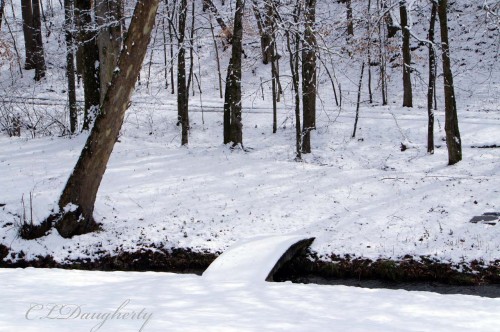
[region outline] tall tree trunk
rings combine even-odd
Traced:
[[[0,0],[0,32],[1,30],[3,18],[4,12],[5,1],[7,0]]]
[[[451,66],[447,19],[447,14],[448,0],[438,0],[438,13],[440,24],[441,41],[442,51],[442,58],[444,82],[445,112],[445,123],[446,141],[448,152],[448,162],[450,166],[462,160],[462,153],[461,140],[458,123],[458,119],[456,101],[454,90],[453,77]]]
[[[428,43],[429,56],[429,75],[427,97],[428,122],[427,143],[427,151],[430,155],[434,153],[434,117],[433,102],[435,93],[436,69],[436,59],[434,47],[435,47],[434,41],[435,33],[435,24],[437,12],[437,4],[433,1],[432,6],[430,22],[428,34],[428,38],[429,44]]]
[[[243,26],[243,16],[245,0],[236,0],[236,6],[234,22],[234,32],[232,42],[232,51],[227,73],[224,107],[224,144],[232,142],[234,146],[241,144],[243,148],[241,112],[242,114],[241,95],[241,81],[242,73],[241,69],[242,61],[242,48]]]
[[[23,24],[23,32],[25,44],[25,64],[24,68],[27,70],[35,69],[35,43],[33,33],[34,35],[33,19],[32,0],[21,0],[21,5]]]
[[[315,12],[316,0],[306,0],[305,3],[304,14],[305,26],[302,56],[302,77],[303,111],[303,130],[302,153],[311,153],[311,146],[310,141],[311,135],[311,131],[315,129],[316,125],[316,94],[317,90],[316,55],[316,44],[317,46],[314,27],[316,17]]]
[[[38,81],[45,77],[46,66],[45,62],[43,42],[41,24],[40,0],[32,0],[32,5],[33,15],[32,14],[33,21],[33,25],[34,53],[35,81]]]
[[[64,0],[65,18],[65,38],[67,51],[66,52],[66,73],[68,88],[68,97],[70,121],[70,131],[73,135],[76,132],[78,124],[76,99],[75,76],[74,53],[74,43],[73,32],[74,28],[73,15],[73,0]]]
[[[49,217],[45,223],[47,229],[54,221],[57,231],[65,238],[97,230],[97,225],[93,217],[93,213],[97,192],[124,119],[125,112],[127,108],[147,49],[156,15],[159,0],[137,1],[125,42],[117,64],[118,69],[115,73],[102,105],[102,111],[98,115],[90,134],[74,169],[61,195],[59,202],[59,213]]]
[[[347,25],[347,38],[348,44],[354,35],[354,25],[353,18],[352,1],[350,0],[345,0],[346,4]]]
[[[384,29],[384,25],[379,21],[378,25],[379,33],[379,52],[380,70],[379,68],[380,74],[381,89],[382,99],[382,105],[388,105],[387,91],[386,58],[385,54],[386,50],[385,43]],[[384,4],[382,4],[377,0],[377,7],[380,11],[384,9]]]
[[[300,78],[299,73],[299,59],[300,35],[298,30],[293,31],[293,51],[291,44],[291,29],[286,30],[287,46],[289,56],[290,70],[291,70],[295,104],[295,115],[296,137],[296,160],[301,160],[302,146],[302,134],[301,130],[300,107],[300,101],[299,82]],[[300,0],[296,0],[293,12],[293,26],[297,26],[299,21],[300,11]]]
[[[188,104],[189,92],[186,83],[186,74],[185,51],[185,47],[184,43],[185,39],[185,33],[187,13],[187,0],[181,0],[180,5],[178,27],[178,42],[179,46],[178,57],[177,84],[177,93],[178,115],[178,121],[181,125],[181,145],[188,145],[189,116],[188,118]]]
[[[122,18],[122,0],[96,0],[95,5],[96,21],[98,28],[97,42],[99,54],[100,88],[100,103],[102,103],[108,87],[113,75],[121,48],[122,36],[121,22]]]
[[[354,128],[353,129],[352,138],[355,138],[356,136],[357,128],[359,117],[360,102],[361,96],[361,92],[363,77],[364,72],[365,62],[363,62],[361,68],[360,78],[359,80],[357,96],[357,100],[355,116]]]
[[[403,87],[404,91],[403,102],[403,107],[413,107],[412,98],[411,71],[411,61],[410,38],[410,33],[408,23],[408,14],[405,0],[399,2],[401,24],[403,40],[402,44],[403,62]]]
[[[83,78],[85,106],[84,107],[84,121],[82,127],[83,130],[88,130],[93,120],[97,115],[99,111],[100,97],[99,51],[96,40],[96,31],[92,19],[92,12],[91,1],[83,0],[75,0],[75,12],[76,20],[79,25],[79,46],[80,50],[77,54],[77,63],[80,63]]]

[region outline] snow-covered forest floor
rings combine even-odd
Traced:
[[[196,65],[203,91],[191,98],[191,127],[189,147],[180,147],[180,129],[176,125],[176,98],[164,86],[160,36],[153,37],[151,71],[146,63],[120,136],[114,150],[97,197],[95,219],[103,225],[100,232],[64,239],[55,231],[37,240],[23,240],[17,235],[22,222],[37,224],[50,214],[85,142],[87,134],[59,137],[67,117],[63,58],[65,53],[60,7],[50,26],[54,31],[47,40],[48,71],[45,81],[34,84],[29,71],[21,77],[14,62],[3,64],[1,74],[3,111],[24,110],[29,125],[43,117],[36,130],[27,126],[20,137],[0,136],[0,242],[9,249],[8,260],[27,259],[49,255],[59,262],[97,258],[145,248],[190,248],[195,251],[219,253],[240,239],[261,234],[302,234],[316,238],[310,250],[327,262],[331,255],[399,260],[406,256],[453,263],[458,268],[477,260],[480,265],[498,265],[500,257],[500,224],[470,223],[472,217],[500,210],[500,149],[491,147],[500,145],[500,127],[498,51],[498,33],[474,8],[474,1],[467,1],[453,12],[452,26],[454,69],[464,161],[448,167],[444,131],[443,100],[439,92],[436,129],[436,154],[426,154],[426,46],[415,49],[414,109],[401,108],[400,67],[390,68],[389,106],[381,106],[377,87],[374,104],[369,104],[364,84],[357,137],[352,139],[357,84],[360,66],[359,57],[333,57],[337,79],[342,85],[343,107],[336,107],[328,77],[320,68],[317,127],[312,136],[313,153],[305,156],[302,162],[295,162],[294,141],[293,99],[289,87],[289,71],[284,47],[281,66],[285,90],[278,112],[279,131],[273,135],[268,66],[260,65],[257,35],[249,33],[243,80],[243,107],[244,143],[251,151],[232,150],[222,144],[222,101],[218,95],[213,43],[207,32],[196,40],[200,66]],[[425,36],[426,16],[416,13],[414,33]],[[22,52],[22,33],[18,20],[14,32]],[[223,69],[230,57],[227,51],[221,53]],[[334,54],[341,49],[328,42]],[[319,15],[331,15],[331,11],[319,10]],[[8,40],[9,35],[2,29],[2,40]],[[249,11],[246,18],[250,23],[253,15]]]

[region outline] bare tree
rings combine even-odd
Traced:
[[[403,88],[404,92],[403,101],[403,107],[413,107],[412,96],[411,73],[411,61],[410,38],[410,32],[408,24],[408,14],[405,0],[401,0],[403,1],[399,1],[400,15],[403,40],[402,44],[403,62]]]
[[[428,121],[427,144],[427,151],[430,155],[434,153],[434,117],[433,102],[435,95],[436,69],[436,57],[434,48],[435,46],[434,42],[435,32],[435,25],[437,13],[437,3],[433,0],[432,5],[431,14],[428,33],[428,37],[429,65],[429,75],[428,84],[427,99]]]
[[[32,238],[41,236],[54,224],[59,233],[66,238],[96,230],[98,226],[93,217],[93,213],[97,192],[124,119],[125,112],[128,106],[147,48],[154,23],[159,0],[138,0],[132,18],[124,44],[123,50],[120,54],[119,61],[110,86],[103,101],[102,110],[98,115],[94,125],[75,167],[64,188],[58,203],[59,211],[54,212],[41,226],[34,229],[29,227],[23,228],[21,232],[24,238]]]
[[[187,13],[187,0],[181,0],[180,5],[178,23],[178,50],[177,89],[178,119],[178,123],[180,123],[182,132],[181,139],[181,144],[184,145],[188,144],[189,117],[188,110],[188,104],[189,92],[186,83],[185,44],[184,46],[185,36]]]
[[[100,97],[99,51],[97,44],[97,32],[92,17],[92,2],[85,0],[75,0],[75,17],[77,24],[79,49],[77,52],[77,69],[81,70],[80,74],[82,75],[83,79],[85,104],[84,109],[84,119],[82,127],[83,130],[89,130],[91,124],[99,111]]]
[[[223,123],[224,135],[224,145],[232,141],[233,147],[239,144],[243,147],[242,130],[242,124],[241,85],[242,69],[241,71],[242,59],[243,16],[245,0],[236,0],[236,5],[234,21],[234,33],[232,39],[232,49],[231,58],[228,66],[226,84],[224,106],[224,119]]]
[[[74,25],[73,19],[74,15],[73,0],[64,0],[65,20],[65,38],[67,51],[66,52],[66,73],[68,88],[68,98],[70,118],[70,131],[72,134],[76,132],[78,124],[77,113],[76,95],[75,78],[74,51],[74,39],[73,35]]]
[[[448,152],[448,162],[450,166],[462,160],[462,147],[460,133],[458,123],[458,119],[456,101],[454,90],[453,75],[451,67],[450,52],[450,45],[449,45],[447,16],[448,2],[447,0],[438,0],[438,15],[440,23],[441,42],[442,52],[442,61],[444,81],[445,113],[445,123],[446,141]]]
[[[21,6],[23,21],[23,29],[25,44],[25,69],[29,70],[31,69],[35,69],[35,80],[38,81],[44,77],[46,68],[45,63],[41,23],[40,4],[39,0],[21,0]]]
[[[304,10],[304,37],[302,49],[302,90],[303,112],[303,127],[302,150],[303,153],[311,153],[311,148],[310,139],[312,130],[316,129],[316,104],[317,82],[316,55],[317,42],[316,39],[314,26],[316,18],[316,0],[306,0]]]

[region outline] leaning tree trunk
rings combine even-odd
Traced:
[[[232,142],[234,147],[240,143],[243,147],[241,113],[242,113],[241,96],[241,84],[242,70],[241,72],[242,58],[243,16],[245,0],[236,0],[236,8],[234,22],[234,32],[232,42],[232,51],[227,73],[224,107],[224,144]]]
[[[181,145],[188,145],[188,131],[189,125],[188,104],[189,92],[186,83],[185,44],[184,46],[187,12],[187,0],[181,0],[179,13],[178,26],[178,44],[179,42],[178,59],[177,84],[178,121],[181,126]]]
[[[410,39],[410,32],[408,24],[408,14],[406,6],[406,1],[400,1],[399,3],[401,23],[402,32],[403,40],[402,44],[403,62],[403,93],[404,91],[403,100],[403,107],[413,107],[412,96],[411,73],[411,62]]]
[[[108,87],[113,75],[121,48],[122,34],[121,24],[122,16],[122,0],[97,0],[95,4],[96,21],[98,26],[99,31],[97,37],[97,44],[99,52],[100,89],[100,103],[102,103]]]
[[[431,16],[428,34],[429,66],[429,75],[427,97],[428,121],[427,144],[427,151],[430,155],[434,153],[434,117],[433,102],[435,94],[436,70],[436,59],[434,47],[435,47],[434,41],[435,33],[435,24],[437,12],[437,5],[434,1],[432,4]]]
[[[107,164],[122,125],[125,113],[145,55],[154,23],[159,0],[139,0],[136,5],[124,45],[124,49],[121,53],[115,73],[102,105],[102,110],[97,117],[95,123],[74,169],[62,193],[58,204],[60,211],[47,219],[44,224],[47,230],[55,221],[55,227],[61,235],[66,238],[96,230],[97,224],[93,217],[94,204],[99,186],[106,169]]]
[[[446,141],[448,152],[449,165],[452,165],[462,160],[462,153],[461,140],[458,123],[458,119],[456,101],[454,90],[453,77],[451,67],[447,20],[447,0],[439,0],[438,5],[438,13],[440,24],[441,41],[442,51],[442,59],[444,82],[445,112],[445,123]]]
[[[302,54],[302,77],[303,111],[303,130],[302,153],[311,153],[311,146],[310,141],[311,131],[315,129],[316,113],[316,87],[317,83],[316,64],[316,40],[314,27],[315,21],[315,12],[316,0],[306,0],[304,11],[305,26],[303,47]]]

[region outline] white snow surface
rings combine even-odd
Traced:
[[[229,248],[213,262],[210,265],[203,273],[203,277],[208,280],[221,281],[256,282],[265,280],[282,255],[294,244],[308,238],[300,235],[287,235],[283,236],[262,236],[238,242]]]
[[[38,332],[81,331],[253,331],[399,331],[474,331],[489,332],[497,331],[500,320],[500,299],[495,299],[461,295],[442,295],[425,292],[411,292],[400,290],[367,289],[342,286],[328,286],[257,282],[253,283],[219,282],[192,275],[178,275],[169,273],[137,272],[100,272],[29,268],[25,269],[1,269],[2,291],[0,297],[3,307],[0,313],[0,331],[34,331]]]

